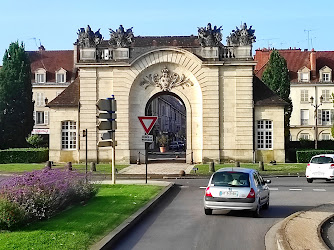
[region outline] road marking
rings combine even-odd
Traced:
[[[280,190],[277,188],[269,188],[269,190],[274,191]]]
[[[326,192],[326,189],[313,189],[313,191],[320,192]]]
[[[198,187],[201,189],[206,189],[206,187]]]
[[[295,189],[291,188],[293,189],[289,189],[289,191],[302,191],[302,189]]]

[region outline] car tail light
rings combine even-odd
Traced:
[[[332,169],[334,169],[334,164],[331,164],[329,168]]]
[[[207,187],[206,189],[205,196],[208,197],[212,197],[211,190],[210,192],[210,187]]]
[[[252,187],[247,197],[248,198],[255,198],[255,192],[253,188]]]

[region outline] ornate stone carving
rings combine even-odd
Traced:
[[[256,36],[254,36],[255,30],[254,30],[251,25],[247,30],[247,24],[245,23],[239,27],[241,28],[236,27],[236,30],[232,30],[232,33],[227,38],[227,45],[230,46],[240,46],[251,45],[256,40]]]
[[[88,25],[86,29],[86,30],[83,28],[78,29],[78,35],[77,44],[82,48],[90,48],[94,47],[99,44],[100,44],[103,39],[102,35],[100,33],[100,29],[96,32],[94,33],[91,29],[89,25]]]
[[[160,87],[161,90],[166,91],[170,91],[172,88],[180,86],[184,89],[184,85],[188,86],[193,86],[193,83],[187,78],[186,80],[184,75],[182,73],[181,77],[178,73],[173,73],[170,75],[169,71],[166,66],[165,68],[161,70],[162,74],[160,77],[158,74],[153,74],[155,75],[149,74],[149,75],[144,77],[144,78],[140,84],[142,86],[146,85],[144,89],[148,89],[146,88],[151,85],[156,87]]]
[[[120,25],[120,27],[115,31],[111,29],[109,29],[110,33],[110,37],[109,44],[116,47],[120,48],[129,47],[130,45],[133,41],[134,36],[132,30],[133,27],[130,28],[125,31],[122,25]]]
[[[204,47],[214,47],[219,46],[222,39],[222,35],[221,30],[222,30],[222,26],[221,25],[218,29],[216,25],[212,30],[211,23],[208,23],[207,27],[198,27],[198,38],[201,46]]]

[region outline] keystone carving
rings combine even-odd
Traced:
[[[211,23],[208,23],[207,27],[198,27],[198,38],[201,46],[204,47],[216,47],[220,45],[222,39],[222,35],[221,30],[222,30],[222,26],[221,25],[218,29],[216,25],[212,30]]]
[[[145,90],[146,89],[151,85],[151,86],[160,87],[161,90],[166,91],[170,91],[172,88],[180,86],[184,89],[184,85],[190,87],[188,86],[193,86],[193,84],[187,77],[185,80],[185,77],[182,73],[181,77],[178,73],[173,73],[170,75],[169,71],[166,66],[165,68],[161,70],[162,74],[160,77],[159,74],[153,74],[155,75],[149,74],[149,75],[144,77],[144,78],[140,84],[141,86],[145,86]]]
[[[109,29],[110,33],[110,37],[109,44],[118,48],[122,48],[129,47],[133,41],[134,36],[132,30],[133,27],[130,28],[125,31],[125,30],[121,24],[120,27],[115,31],[111,29]]]
[[[100,33],[100,29],[96,32],[94,33],[91,29],[89,25],[88,25],[86,29],[86,30],[83,28],[78,29],[78,35],[77,44],[82,48],[91,48],[96,46],[101,43],[101,42],[103,39],[102,35]]]
[[[236,30],[232,30],[232,33],[227,38],[227,46],[240,46],[251,45],[256,40],[256,36],[254,36],[255,30],[254,30],[251,25],[247,30],[247,24],[245,23],[239,27],[241,28],[236,27]]]

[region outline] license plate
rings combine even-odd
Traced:
[[[314,172],[313,174],[317,176],[324,176],[324,173],[322,172]]]
[[[237,197],[238,197],[238,192],[236,191],[221,191],[220,194],[220,196]]]

